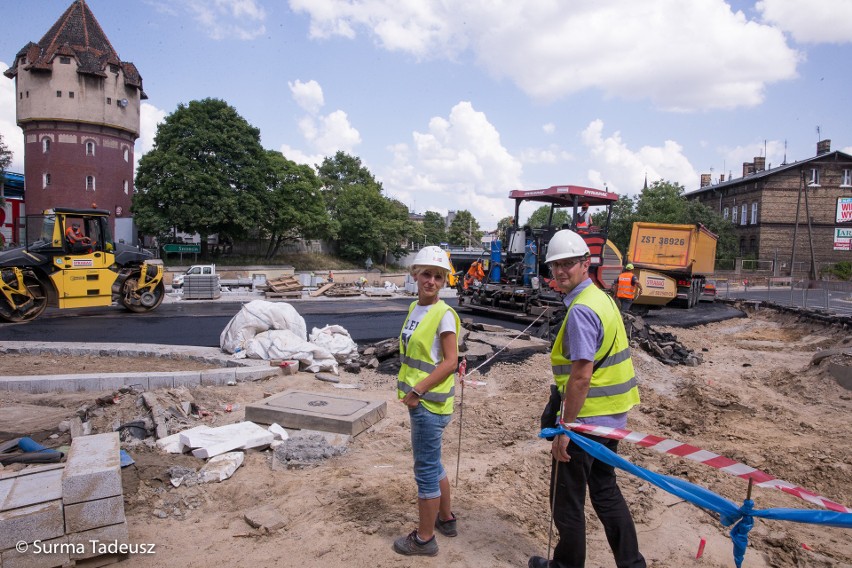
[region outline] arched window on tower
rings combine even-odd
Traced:
[[[128,194],[129,192],[129,184],[128,180],[124,180],[123,183],[123,189],[125,194]]]
[[[125,147],[123,151],[123,158],[125,162],[129,162],[129,149]]]
[[[50,187],[51,181],[51,177],[50,173],[43,173],[43,189],[47,189],[49,185]]]
[[[93,176],[87,176],[86,179],[86,188],[87,192],[88,190],[95,191],[95,177]]]
[[[95,154],[95,143],[92,141],[87,141],[86,144],[86,155],[89,156],[94,156]]]
[[[44,137],[42,140],[43,153],[47,153],[50,151],[51,141],[49,137]]]

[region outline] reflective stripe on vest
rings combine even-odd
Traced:
[[[630,272],[625,272],[619,275],[616,296],[620,298],[634,299],[636,289],[632,282],[634,274]]]
[[[607,415],[625,412],[639,402],[639,395],[627,337],[620,314],[612,299],[594,285],[589,285],[572,302],[555,341],[551,356],[554,379],[560,391],[564,394],[566,385],[569,380],[572,363],[563,353],[563,343],[567,321],[574,306],[583,305],[593,310],[602,323],[604,334],[602,343],[595,355],[596,367],[592,374],[590,389],[577,417]]]
[[[442,318],[448,311],[453,314],[455,322],[456,341],[460,335],[460,321],[458,315],[443,301],[439,301],[430,308],[410,337],[406,349],[400,336],[401,365],[397,386],[397,395],[400,400],[419,382],[435,370],[438,363],[432,360],[432,349]],[[448,377],[421,396],[420,401],[424,408],[436,414],[449,414],[453,413],[455,380],[455,374],[451,373]],[[417,302],[410,305],[405,327]]]
[[[433,391],[429,391],[420,396],[421,400],[440,403],[446,402],[449,398],[454,397],[454,384],[448,393],[438,393]],[[397,388],[405,394],[412,391],[413,387],[398,379]]]

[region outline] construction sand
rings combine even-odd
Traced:
[[[343,391],[306,373],[233,386],[195,388],[190,394],[195,402],[213,413],[202,422],[212,426],[241,421],[246,403],[292,388],[388,402],[388,417],[353,439],[347,451],[312,468],[272,470],[272,451],[249,451],[242,467],[229,479],[220,483],[173,488],[166,472],[172,466],[199,468],[203,462],[190,456],[163,454],[141,443],[126,447],[137,463],[123,470],[126,515],[132,542],[156,544],[154,555],[132,555],[121,567],[281,566],[298,567],[526,566],[529,555],[547,555],[549,443],[537,438],[539,418],[551,382],[548,356],[539,353],[522,362],[496,364],[477,378],[486,386],[465,389],[460,468],[456,479],[460,416],[459,409],[445,434],[444,461],[454,487],[454,509],[459,519],[459,537],[439,537],[440,553],[436,558],[403,558],[391,550],[392,539],[412,531],[417,521],[407,411],[395,398],[395,377],[366,370],[357,375],[341,373],[342,383],[357,383],[361,389]],[[765,312],[693,329],[665,328],[705,359],[699,367],[667,367],[644,352],[633,350],[643,404],[631,412],[629,429],[683,441],[747,464],[848,506],[852,505],[852,392],[842,389],[826,370],[828,360],[815,367],[809,364],[817,350],[852,346],[848,333]],[[625,473],[619,482],[636,520],[641,548],[650,566],[678,568],[685,566],[733,566],[730,538],[714,516]],[[848,530],[757,519],[744,565],[751,568],[792,566],[823,567],[852,566],[852,535]],[[640,466],[695,482],[739,504],[746,496],[747,482],[709,467],[622,443],[621,454]],[[68,408],[69,414],[105,393],[27,395],[3,392],[0,401]],[[127,395],[92,419],[96,434],[145,414],[134,395]],[[614,566],[601,525],[588,506],[588,567]],[[776,490],[754,488],[756,507],[816,508],[801,500]],[[266,518],[266,529],[249,526],[245,516]],[[701,560],[695,558],[702,538],[707,542]],[[70,361],[62,361],[63,372],[73,372]],[[65,434],[49,444],[69,443]]]

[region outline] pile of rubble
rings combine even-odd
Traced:
[[[684,365],[692,367],[697,366],[703,362],[703,355],[694,352],[680,343],[675,335],[667,332],[659,332],[649,325],[645,324],[641,317],[625,314],[625,326],[633,346],[638,346],[662,362],[668,365]]]

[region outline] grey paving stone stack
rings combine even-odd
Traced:
[[[183,299],[218,299],[221,295],[219,277],[216,273],[211,275],[186,275],[183,286],[184,289],[183,294]]]
[[[51,464],[0,475],[0,568],[50,568],[80,563],[90,566],[94,560],[110,557],[123,558],[127,555],[110,553],[106,547],[113,543],[129,545],[128,529],[124,509],[120,465],[120,440],[117,432],[74,438],[65,464]]]

